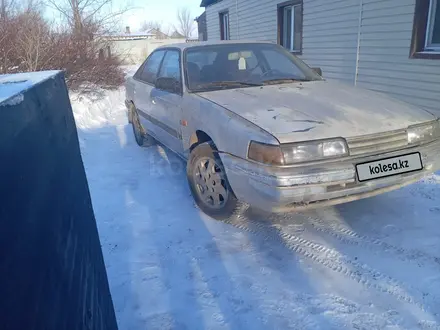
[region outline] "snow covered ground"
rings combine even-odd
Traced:
[[[227,223],[218,222],[202,214],[194,205],[185,177],[185,164],[169,151],[159,146],[142,149],[137,146],[125,116],[124,91],[105,92],[100,98],[71,96],[78,129],[82,153],[89,183],[117,318],[120,330],[164,329],[440,329],[440,175],[434,175],[415,185],[377,197],[339,206],[298,214],[270,215],[248,209],[238,218]]]

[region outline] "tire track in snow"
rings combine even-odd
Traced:
[[[303,256],[327,268],[351,279],[359,283],[369,289],[374,289],[380,292],[390,295],[399,300],[416,306],[423,311],[427,311],[425,307],[421,302],[425,294],[414,288],[408,287],[396,280],[369,267],[347,257],[335,250],[294,235],[285,232],[273,226],[267,225],[259,221],[249,220],[241,217],[225,220],[224,222],[239,229],[264,238],[266,240],[271,240],[282,244],[290,250]],[[412,297],[417,295],[417,299]]]
[[[386,251],[391,252],[405,261],[413,261],[418,260],[439,266],[440,266],[440,259],[418,250],[410,250],[390,244],[378,239],[365,235],[361,235],[352,230],[331,222],[329,222],[317,217],[306,216],[307,224],[317,231],[328,235],[346,244],[369,248],[372,247],[379,249],[380,253]]]

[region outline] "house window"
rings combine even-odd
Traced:
[[[440,52],[440,1],[436,0],[430,0],[430,7],[429,9],[428,20],[426,38],[425,49],[429,50],[438,51]]]
[[[219,14],[220,20],[220,39],[223,40],[228,40],[230,39],[229,20],[229,12],[223,12]]]
[[[278,39],[279,43],[287,49],[292,52],[301,53],[302,47],[302,29],[303,31],[302,13],[303,7],[302,0],[295,0],[282,3],[278,5]]]
[[[417,58],[440,59],[440,0],[416,0],[414,20],[413,34],[410,55],[411,58]]]

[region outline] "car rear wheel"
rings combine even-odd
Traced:
[[[135,139],[137,144],[142,147],[147,147],[152,145],[156,141],[152,137],[148,135],[140,122],[138,112],[135,106],[133,104],[130,106],[131,120],[132,126]]]
[[[127,117],[129,124],[132,124],[132,112],[133,110],[131,105],[130,105],[127,110]]]
[[[193,149],[188,160],[187,167],[187,176],[192,195],[199,208],[205,213],[213,218],[220,220],[226,219],[230,217],[239,210],[240,203],[235,196],[230,186],[222,163],[212,143],[202,143]]]

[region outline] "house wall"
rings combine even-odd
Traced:
[[[359,67],[358,86],[384,92],[413,104],[424,107],[440,115],[440,60],[416,59],[409,57],[413,26],[413,21],[415,6],[415,0],[386,0],[378,2],[377,0],[363,0],[362,21],[360,47]]]
[[[412,35],[415,0],[340,0],[336,1],[320,0],[304,0],[303,11],[303,46],[301,58],[311,67],[321,67],[326,78],[334,79],[378,91],[385,92],[392,96],[408,102],[440,113],[440,60],[410,59],[409,54]],[[262,40],[277,42],[277,4],[285,0],[224,0],[206,8],[208,36],[209,40],[220,40],[219,12],[228,9],[230,14],[230,39],[241,39]],[[359,44],[359,60],[356,56]]]
[[[206,12],[203,13],[203,14],[199,16],[197,20],[198,30],[198,40],[201,41],[205,41],[208,39],[207,28],[206,22],[207,24],[206,16]]]
[[[354,83],[359,20],[359,2],[352,0],[333,1],[323,0],[317,0],[309,1],[305,0],[303,11],[303,51],[301,57],[309,65],[313,67],[321,67],[327,78],[334,78],[350,83]],[[209,40],[220,39],[219,12],[229,8],[230,18],[230,31],[231,39],[238,39],[261,40],[276,42],[278,37],[277,18],[277,5],[285,0],[238,0],[238,27],[237,23],[237,6],[235,0],[224,0],[206,8]]]

